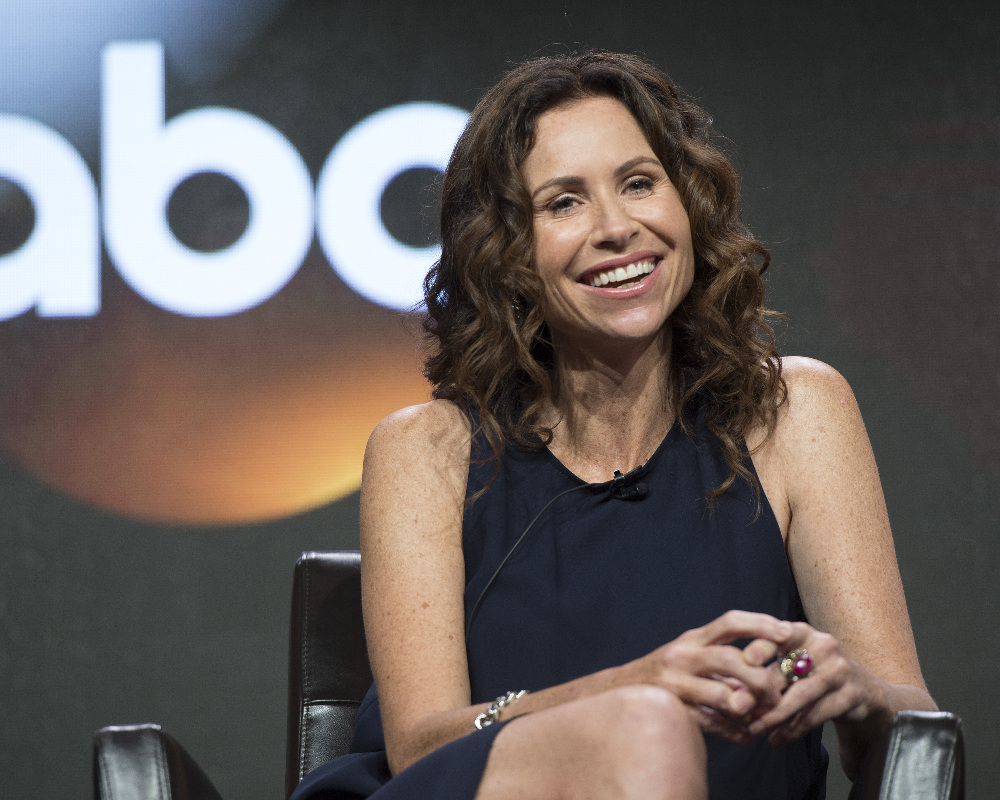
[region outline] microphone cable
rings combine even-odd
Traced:
[[[507,553],[480,593],[469,615],[465,632],[467,642],[473,621],[485,595],[511,556],[522,542],[530,530],[552,503],[564,496],[580,489],[602,487],[607,483],[610,496],[623,501],[642,500],[648,493],[648,485],[642,481],[631,484],[628,479],[643,470],[644,464],[623,475],[620,470],[615,470],[613,479],[609,482],[585,483],[565,490],[552,497],[541,509],[529,523],[517,540]]]
[[[511,556],[519,546],[527,534],[542,515],[555,501],[568,494],[586,488],[591,488],[599,484],[583,483],[560,492],[549,500],[528,524],[517,540],[507,553],[480,593],[469,615],[465,633],[467,643],[472,624],[485,595]]]

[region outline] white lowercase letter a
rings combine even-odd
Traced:
[[[27,241],[16,250],[0,257],[0,320],[15,317],[34,307],[41,317],[86,316],[96,314],[100,306],[100,274],[97,194],[93,179],[83,159],[73,147],[55,132],[36,121],[13,115],[0,115],[0,175],[18,185],[30,197],[35,213],[35,225]]]

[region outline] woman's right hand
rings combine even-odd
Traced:
[[[793,631],[791,624],[762,613],[731,610],[702,627],[692,629],[643,657],[623,666],[621,678],[627,683],[646,683],[666,688],[685,703],[703,731],[740,744],[748,743],[752,737],[747,728],[753,712],[778,704],[785,683],[775,671],[764,666],[776,656]],[[731,644],[740,639],[753,640],[743,648]]]

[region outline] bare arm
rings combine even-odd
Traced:
[[[464,563],[461,535],[470,441],[468,423],[453,404],[438,401],[392,414],[373,433],[366,451],[361,505],[362,593],[369,653],[380,696],[389,766],[394,774],[446,742],[473,731],[473,720],[486,704],[472,706],[464,637]],[[770,706],[778,700],[773,674],[762,666],[791,633],[791,626],[766,615],[735,611],[681,636],[641,659],[526,696],[513,705],[508,716],[540,710],[622,685],[647,683],[665,687],[687,703],[702,728],[739,742],[750,739],[745,727],[750,711],[759,700]],[[728,644],[738,638],[756,639],[750,656]],[[714,679],[718,674],[732,677],[731,683]],[[741,718],[742,726],[726,717]]]
[[[469,426],[456,406],[440,401],[396,412],[381,423],[371,435],[365,454],[361,501],[362,593],[366,634],[373,673],[379,691],[390,769],[395,773],[454,736],[461,720],[467,722],[470,692],[463,631],[464,563],[461,544],[461,523],[469,456]]]
[[[788,555],[810,625],[798,625],[791,644],[807,647],[817,663],[812,676],[788,689],[780,703],[750,726],[755,733],[771,731],[774,744],[786,742],[827,719],[835,719],[845,771],[852,776],[874,732],[887,723],[895,711],[906,708],[935,709],[921,675],[896,560],[887,512],[871,447],[854,396],[844,378],[826,365],[807,359],[785,359],[784,368],[790,399],[781,414],[775,434],[754,457],[764,488],[786,533]]]

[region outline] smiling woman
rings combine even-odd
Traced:
[[[534,267],[544,284],[545,319],[561,358],[571,358],[573,348],[595,355],[609,346],[620,349],[624,340],[643,350],[660,337],[667,319],[690,290],[694,272],[694,256],[689,222],[680,197],[627,107],[609,97],[590,97],[550,111],[537,122],[538,141],[523,164],[523,176],[534,205]],[[666,351],[650,353],[656,363],[661,363]]]
[[[827,756],[821,745],[821,724],[834,721],[848,775],[898,708],[934,708],[920,675],[874,459],[849,387],[831,368],[807,359],[779,358],[768,325],[760,276],[769,256],[739,223],[736,174],[708,139],[708,119],[655,68],[632,56],[592,53],[529,62],[513,69],[476,106],[443,180],[442,257],[427,279],[428,331],[437,347],[426,366],[436,400],[393,413],[376,427],[366,449],[361,502],[362,585],[367,642],[375,683],[359,710],[352,752],[308,774],[292,798],[371,797],[381,800],[585,797],[806,799],[825,796]]]
[[[589,225],[638,225],[670,252],[657,283],[673,299],[660,308],[662,336],[655,345],[671,356],[649,372],[671,383],[667,402],[682,426],[687,426],[680,409],[705,392],[728,400],[709,404],[705,423],[719,441],[731,472],[718,489],[723,490],[738,476],[750,479],[741,443],[752,428],[772,429],[784,390],[772,332],[761,277],[770,255],[748,232],[739,217],[739,178],[729,161],[710,142],[711,117],[684,97],[656,68],[637,58],[620,55],[614,68],[591,55],[586,79],[553,70],[558,60],[544,59],[522,65],[517,82],[499,84],[481,99],[477,121],[460,139],[451,163],[464,166],[445,175],[442,215],[444,254],[427,279],[428,332],[443,346],[427,363],[427,377],[436,385],[435,396],[474,408],[492,451],[498,452],[504,437],[526,448],[551,441],[553,418],[544,416],[542,399],[551,388],[554,334],[543,304],[551,317],[564,302],[549,294],[540,265]],[[616,241],[601,243],[588,254],[590,272],[575,277],[603,280],[601,264],[611,286],[610,268],[628,270],[629,263],[659,265],[660,251],[638,252],[627,229],[625,250],[615,253]],[[617,204],[603,203],[593,172],[604,169],[602,180],[616,186]],[[659,208],[663,218],[645,227],[646,211],[631,220],[625,210],[649,207]],[[685,286],[683,261],[693,259],[693,273]],[[540,141],[542,128],[551,129],[554,142]],[[616,345],[605,339],[586,346],[603,348]],[[654,431],[645,450],[659,441]],[[594,220],[595,210],[611,215]],[[580,189],[598,193],[587,199]]]

